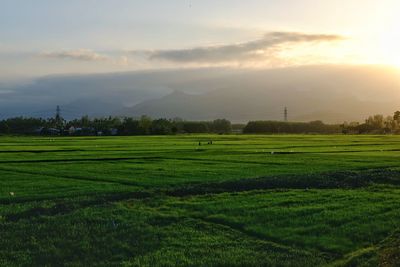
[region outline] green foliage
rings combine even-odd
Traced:
[[[33,132],[36,128],[43,127],[47,127],[49,126],[49,122],[45,120],[41,119],[33,118],[15,117],[17,118],[11,118],[4,120],[0,121],[0,134],[29,134]]]
[[[346,123],[342,125],[343,131],[345,133],[352,133],[363,134],[368,133],[377,134],[400,133],[400,111],[396,111],[393,116],[394,117],[388,116],[386,118],[382,115],[376,114],[378,115],[370,116],[368,117],[363,124],[350,124],[350,125]]]
[[[216,119],[218,120],[214,120],[212,124],[212,131],[215,133],[223,134],[224,133],[230,133],[232,130],[231,122],[225,119]]]
[[[75,119],[67,122],[59,118],[50,118],[46,120],[33,118],[11,118],[6,120],[0,121],[0,134],[43,135],[70,135],[81,136],[104,135],[167,135],[179,133],[216,133],[223,134],[230,133],[232,129],[230,121],[223,119],[218,119],[211,122],[184,121],[179,119],[169,120],[163,118],[154,120],[147,116],[142,116],[138,119],[127,117],[122,119],[118,117],[91,118],[84,116],[79,119]]]
[[[393,119],[394,120],[400,123],[400,111],[396,111],[394,114]]]
[[[165,135],[172,134],[173,130],[173,124],[169,120],[163,119],[160,119],[152,121],[151,129],[151,133],[153,134],[160,135]]]
[[[179,125],[182,130],[182,132],[187,133],[205,133],[209,132],[209,125],[205,122],[191,122],[185,121],[180,123],[179,124]]]
[[[299,134],[312,133],[328,134],[341,133],[341,128],[337,125],[327,125],[319,121],[307,122],[309,123],[301,122],[291,122],[269,121],[250,121],[245,127],[243,131],[245,133],[267,133],[271,134],[282,133],[295,133]]]
[[[309,133],[316,134],[329,134],[346,133],[359,134],[368,133],[377,134],[400,133],[400,111],[396,111],[393,116],[389,116],[385,118],[381,115],[370,116],[365,122],[361,124],[357,122],[349,123],[346,122],[341,125],[333,125],[325,124],[321,121],[301,122],[261,121],[249,121],[247,125],[237,124],[232,125],[230,121],[225,119],[217,119],[213,121],[185,121],[179,118],[171,119],[159,119],[153,120],[149,117],[144,115],[137,119],[126,117],[122,119],[118,117],[90,118],[87,116],[83,116],[79,119],[75,119],[67,122],[60,117],[46,119],[17,117],[0,121],[0,134],[16,134],[29,135],[33,134],[52,135],[81,135],[85,136],[98,134],[105,135],[166,135],[180,133],[212,133],[225,134],[233,132],[255,133],[276,134],[282,133],[303,134]],[[52,127],[59,131],[57,134]],[[79,128],[79,131],[74,131],[75,128]]]
[[[132,118],[124,118],[124,119],[120,126],[119,127],[119,133],[122,135],[131,135],[138,134],[139,132],[139,121],[135,120]]]

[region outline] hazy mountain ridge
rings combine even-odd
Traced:
[[[195,120],[206,120],[218,118],[227,118],[233,121],[244,121],[260,119],[267,120],[279,120],[283,118],[283,107],[288,106],[290,120],[323,120],[327,122],[338,122],[364,119],[367,115],[376,113],[389,114],[400,107],[400,75],[398,70],[374,66],[309,66],[303,67],[261,70],[215,68],[132,72],[89,75],[51,76],[38,79],[32,83],[13,87],[0,86],[0,117],[21,115],[30,116],[50,116],[54,113],[56,105],[60,105],[65,117],[70,118],[87,114],[93,116],[119,115],[134,116],[146,115],[169,118],[178,117]]]
[[[145,114],[155,117],[182,117],[186,119],[203,120],[218,118],[227,118],[234,121],[244,121],[261,119],[279,120],[283,119],[283,110],[286,105],[289,110],[289,118],[296,121],[323,120],[329,122],[336,122],[362,120],[367,116],[374,113],[391,114],[394,110],[399,108],[400,92],[400,79],[395,70],[382,69],[378,67],[303,67],[285,69],[254,71],[235,74],[226,81],[214,81],[213,87],[224,86],[226,88],[213,90],[200,95],[192,95],[174,92],[162,98],[143,102],[129,109],[124,109],[124,114],[135,115]]]

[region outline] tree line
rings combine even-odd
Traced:
[[[341,129],[340,125],[335,125],[325,124],[321,121],[303,122],[294,122],[272,121],[250,121],[243,130],[243,133],[262,133],[271,134],[288,133],[299,134],[312,133],[329,134],[340,133]]]
[[[382,115],[377,115],[369,116],[363,123],[355,122],[346,122],[342,124],[325,124],[321,121],[303,122],[293,122],[271,121],[249,121],[243,130],[243,133],[264,133],[268,134],[291,133],[298,134],[302,133],[337,134],[341,133],[346,134],[400,134],[400,111],[396,111],[393,115],[385,117]]]
[[[92,118],[84,116],[80,118],[68,121],[61,118],[58,119],[54,118],[47,119],[39,118],[30,118],[22,117],[10,118],[0,121],[0,134],[11,134],[30,135],[34,134],[45,135],[165,135],[183,133],[212,133],[224,134],[232,132],[232,126],[230,121],[225,119],[218,119],[211,121],[186,121],[178,118],[174,119],[152,119],[147,116],[143,116],[137,119],[129,117],[122,118],[118,117]]]
[[[225,134],[233,132],[274,134],[285,133],[291,133],[295,134],[306,133],[333,134],[343,133],[344,134],[400,134],[400,111],[396,111],[392,116],[374,115],[367,118],[363,123],[355,122],[339,124],[326,124],[321,121],[303,122],[259,121],[251,121],[246,124],[231,124],[230,120],[222,119],[218,119],[211,121],[186,121],[178,118],[174,119],[152,119],[146,115],[139,118],[123,117],[125,118],[116,117],[92,118],[85,116],[78,119],[67,121],[61,118],[52,118],[46,119],[40,118],[18,117],[5,119],[0,121],[0,134],[34,135],[32,134],[45,135],[166,135],[184,133],[212,133]]]
[[[367,133],[374,134],[400,134],[400,111],[395,111],[393,116],[389,116],[385,117],[382,115],[376,115],[370,116],[366,119],[364,123],[353,122],[351,123],[345,123],[341,125],[343,133],[348,134],[363,134]]]

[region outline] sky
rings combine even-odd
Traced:
[[[246,0],[204,0],[200,1],[180,0],[142,0],[0,0],[0,81],[55,74],[113,72],[150,69],[222,66],[241,68],[275,68],[289,66],[325,64],[371,64],[388,65],[400,68],[400,0],[338,0],[332,1],[310,0]]]

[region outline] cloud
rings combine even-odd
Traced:
[[[235,44],[199,47],[187,49],[165,50],[146,51],[145,53],[150,60],[163,60],[178,63],[217,63],[234,61],[251,60],[268,56],[269,54],[273,54],[279,46],[286,44],[325,42],[331,42],[343,40],[344,39],[341,35],[318,34],[310,34],[294,32],[272,32],[264,35],[261,39]],[[132,52],[137,53],[137,51]]]
[[[108,56],[97,53],[91,50],[85,49],[78,49],[76,50],[65,50],[61,51],[45,52],[41,53],[40,56],[48,58],[53,58],[66,59],[84,61],[102,61],[107,60],[110,58]]]
[[[126,56],[120,56],[116,61],[115,59],[115,64],[117,65],[124,66],[128,66],[130,62],[128,57]]]

